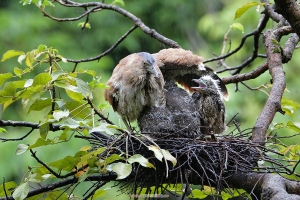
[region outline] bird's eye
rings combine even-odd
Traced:
[[[148,62],[144,61],[143,62],[144,67],[145,66],[149,65]]]

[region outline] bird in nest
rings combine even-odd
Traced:
[[[153,56],[146,52],[132,54],[122,59],[113,71],[111,78],[108,80],[107,85],[110,87],[104,91],[105,99],[111,104],[113,108],[121,117],[127,128],[130,129],[130,123],[138,118],[140,114],[146,106],[159,108],[163,108],[165,105],[164,81],[163,76]]]
[[[144,52],[130,55],[121,60],[114,70],[112,75],[106,84],[110,87],[105,91],[105,98],[112,106],[115,111],[119,113],[127,127],[130,127],[130,122],[137,119],[141,132],[154,133],[169,133],[195,137],[203,134],[220,133],[222,129],[221,126],[225,127],[224,123],[225,109],[221,96],[226,98],[228,94],[225,86],[219,77],[213,71],[202,63],[203,58],[193,54],[192,52],[181,49],[173,49],[172,48],[162,50],[155,54],[151,54]],[[211,81],[215,86],[215,93],[221,101],[222,109],[212,109],[215,111],[210,112],[214,105],[208,100],[207,95],[212,97],[210,92],[199,85],[199,81],[209,86]],[[223,116],[218,120],[211,120],[206,118]],[[178,87],[176,83],[179,83],[184,89]],[[212,112],[220,112],[213,115]],[[212,86],[207,88],[213,90]],[[216,129],[211,128],[220,126]],[[211,116],[207,115],[208,112]]]

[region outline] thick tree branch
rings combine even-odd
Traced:
[[[290,24],[291,26],[298,36],[300,36],[300,9],[298,4],[297,1],[293,0],[274,0],[274,1],[276,5],[276,11],[282,15]]]
[[[78,178],[72,177],[74,178],[71,178],[59,181],[52,184],[48,184],[40,187],[41,188],[34,189],[29,192],[27,196],[27,198],[30,197],[47,192],[52,191],[59,188],[77,183],[78,182]],[[107,173],[109,174],[93,175],[89,176],[83,181],[95,181],[108,182],[117,178],[117,175],[113,173]],[[0,200],[11,200],[15,199],[11,196],[6,197],[0,198]]]
[[[284,28],[272,31],[272,30],[266,31],[263,36],[263,40],[265,48],[266,53],[268,57],[268,61],[269,71],[272,77],[273,85],[268,99],[265,105],[254,126],[252,134],[252,141],[255,142],[264,143],[265,139],[265,135],[267,130],[273,119],[277,111],[281,110],[281,103],[280,105],[281,100],[286,84],[284,71],[283,71],[281,50],[279,44],[278,46],[281,36],[285,33]],[[277,40],[278,44],[275,44]]]
[[[261,199],[295,199],[300,200],[300,182],[290,180],[286,179],[281,176],[274,174],[268,174],[246,173],[237,173],[227,179],[227,183],[231,186],[235,188],[243,188],[249,193],[253,192],[256,196],[260,196],[261,193]]]

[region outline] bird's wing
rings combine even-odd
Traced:
[[[225,99],[229,96],[225,85],[219,77],[215,73],[212,69],[204,65],[203,62],[204,58],[200,56],[194,54],[190,51],[181,49],[168,48],[170,49],[164,49],[153,55],[164,77],[173,79],[181,85],[188,91],[192,93],[195,90],[190,87],[198,86],[191,79],[198,79],[202,76],[206,75],[210,75],[214,80],[217,80],[220,90]]]
[[[119,97],[120,93],[119,91],[124,81],[124,79],[129,78],[131,78],[123,74],[127,74],[128,70],[130,70],[130,68],[134,59],[137,55],[136,54],[132,54],[128,56],[119,61],[118,65],[114,68],[112,75],[106,84],[109,88],[105,90],[104,94],[105,98],[105,100],[109,102],[112,106],[115,111],[117,111],[118,107]]]

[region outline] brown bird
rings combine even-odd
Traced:
[[[204,134],[208,134],[206,130],[207,123],[204,119],[208,117],[204,114],[207,113],[206,109],[212,109],[208,106],[199,106],[203,102],[195,98],[200,95],[197,91],[195,95],[191,96],[187,91],[192,93],[196,90],[192,88],[200,85],[192,81],[194,79],[199,79],[200,77],[207,76],[211,77],[218,86],[219,91],[223,96],[227,96],[227,89],[219,77],[215,74],[213,70],[203,64],[203,58],[196,55],[189,51],[181,49],[165,49],[153,55],[157,62],[163,74],[165,80],[166,102],[166,107],[163,109],[154,109],[147,106],[138,119],[138,124],[142,132],[153,133],[159,133],[184,136],[193,137],[198,137]],[[176,85],[175,81],[183,86],[187,90],[184,90]]]
[[[158,108],[164,108],[166,104],[165,100],[164,85],[164,80],[161,72],[154,58],[151,54],[144,52],[129,55],[120,61],[113,71],[111,78],[108,80],[107,84],[109,88],[105,90],[105,99],[111,104],[113,108],[122,118],[127,128],[130,128],[130,122],[136,120],[146,106]]]
[[[196,91],[192,96],[196,103],[199,107],[199,113],[201,116],[201,132],[204,134],[219,134],[223,133],[226,129],[225,120],[225,106],[222,98],[228,100],[227,92],[221,92],[222,88],[226,88],[222,81],[214,74],[208,75],[203,76],[198,79],[194,79],[192,80],[200,86],[196,87],[190,87]]]
[[[130,122],[138,118],[138,124],[142,132],[155,133],[169,133],[188,136],[199,136],[204,134],[219,133],[222,128],[211,129],[221,120],[224,128],[224,117],[225,109],[217,109],[212,106],[217,105],[225,105],[221,103],[210,102],[211,99],[220,99],[220,95],[227,96],[227,89],[218,76],[214,74],[213,70],[207,67],[202,63],[203,58],[183,49],[165,49],[153,55],[143,52],[130,55],[121,60],[114,70],[112,76],[106,84],[110,87],[105,92],[105,98],[112,106],[114,110],[120,114],[127,128],[130,128]],[[210,77],[215,85],[215,94],[206,92],[204,96],[204,90],[196,80],[202,77]],[[186,90],[178,87],[175,82],[181,84]],[[193,92],[197,90],[193,96],[186,91]],[[211,118],[219,118],[212,122]]]

